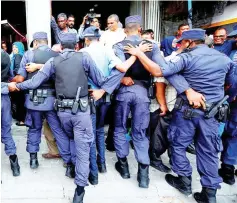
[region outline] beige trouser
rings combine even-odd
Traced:
[[[43,133],[45,137],[47,145],[48,145],[49,150],[48,154],[49,153],[53,155],[58,155],[59,153],[55,138],[54,137],[50,128],[47,121],[45,120],[44,119],[43,128]]]

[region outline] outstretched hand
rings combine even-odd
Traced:
[[[139,47],[135,47],[132,45],[128,43],[125,47],[124,45],[124,49],[125,53],[128,53],[132,55],[136,56],[139,51],[140,51]]]
[[[102,89],[90,89],[87,91],[89,91],[91,96],[93,97],[95,101],[99,100],[104,94],[106,92]]]
[[[34,63],[30,63],[26,64],[26,71],[29,73],[36,72],[34,71],[40,70],[38,69],[44,65],[42,63],[42,65]]]
[[[128,53],[135,56],[140,52],[147,52],[152,51],[153,45],[149,43],[147,43],[143,41],[143,42],[140,43],[138,47],[137,45],[136,47],[128,43],[125,47],[124,45],[124,49],[125,53]]]
[[[21,90],[16,87],[16,82],[10,82],[12,83],[8,83],[8,86],[9,92],[19,91]]]
[[[147,52],[152,51],[153,45],[150,43],[148,43],[144,41],[142,41],[139,45],[139,49],[143,52]]]
[[[206,109],[205,98],[203,95],[197,92],[190,88],[190,89],[187,90],[186,93],[187,98],[189,102],[189,104],[193,106],[193,108],[198,108],[202,107],[205,110]]]

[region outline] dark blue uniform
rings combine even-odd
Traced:
[[[31,99],[29,94],[26,94],[25,107],[26,105],[27,111],[25,120],[25,124],[29,127],[28,132],[27,145],[26,150],[30,153],[35,153],[39,151],[39,145],[41,141],[42,127],[44,117],[48,121],[49,125],[56,140],[57,145],[59,149],[60,154],[62,157],[65,163],[75,163],[75,156],[71,156],[70,146],[70,142],[67,136],[64,131],[61,127],[59,119],[54,108],[54,104],[55,96],[52,95],[45,98],[44,102],[37,105],[35,105]],[[34,62],[34,52],[30,50],[23,55],[18,74],[26,78],[28,74],[25,67],[27,63]],[[44,51],[52,51],[47,45],[42,45],[37,48]]]
[[[198,171],[201,177],[201,183],[203,187],[216,189],[222,181],[218,174],[218,154],[222,149],[222,144],[218,132],[219,122],[214,117],[209,119],[203,119],[204,112],[199,109],[191,109],[199,116],[195,116],[189,120],[184,118],[184,111],[190,108],[186,96],[183,94],[178,95],[183,98],[185,102],[181,109],[173,111],[173,118],[168,130],[168,138],[171,144],[172,156],[172,168],[174,172],[181,176],[189,177],[192,173],[192,169],[188,159],[187,159],[185,151],[188,145],[191,144],[195,135],[195,140],[197,159],[197,165]],[[181,71],[185,79],[194,90],[204,95],[206,99],[207,103],[215,103],[224,97],[224,84],[236,84],[235,67],[232,61],[227,57],[221,53],[204,45],[198,45],[189,52],[181,54],[162,67],[163,76],[166,77]]]
[[[76,164],[76,171],[75,184],[81,186],[86,186],[89,172],[89,156],[90,148],[91,144],[94,139],[91,120],[90,115],[90,111],[89,109],[85,112],[78,111],[76,115],[72,115],[70,109],[65,109],[65,112],[58,112],[59,117],[63,128],[70,137],[74,137],[75,144]],[[118,71],[114,70],[109,79],[104,77],[102,73],[98,70],[95,64],[89,55],[85,51],[83,54],[83,67],[85,71],[93,82],[98,86],[102,87],[107,92],[111,94],[119,82],[123,75]],[[47,62],[44,66],[32,79],[16,85],[21,90],[28,89],[34,89],[38,87],[42,82],[46,81],[55,74],[55,67],[53,63],[53,58]],[[71,57],[75,52],[75,51],[68,49],[64,49],[60,56],[66,59]]]
[[[150,161],[148,153],[149,142],[145,132],[148,126],[150,117],[149,110],[150,101],[148,97],[148,88],[136,83],[131,86],[127,86],[121,85],[116,96],[115,120],[115,124],[114,139],[115,143],[116,153],[119,158],[123,158],[127,156],[129,152],[129,142],[127,141],[125,136],[126,132],[126,124],[129,113],[131,110],[133,119],[132,126],[132,136],[135,149],[135,156],[138,162],[144,164],[149,165]],[[172,85],[176,88],[179,93],[183,92],[189,88],[189,85],[183,77],[183,76],[177,74],[167,78]],[[154,62],[159,63],[163,61],[160,51],[157,45],[153,43],[153,48],[151,54],[151,58]],[[123,47],[125,46],[120,42],[113,46],[116,55],[123,61],[126,60]],[[125,40],[134,41],[142,41],[141,37],[134,35],[126,38]]]
[[[7,82],[10,77],[10,68],[11,64],[9,56],[4,50],[1,50],[1,142],[4,143],[5,147],[5,152],[8,156],[16,154],[16,147],[13,139],[11,133],[12,116],[11,113],[11,102],[8,94],[9,94],[8,86]]]
[[[230,104],[230,115],[227,122],[225,126],[225,131],[226,137],[223,137],[223,143],[224,149],[222,153],[221,160],[224,163],[230,165],[236,165],[237,163],[237,99]]]
[[[1,142],[4,143],[5,147],[5,152],[8,156],[16,154],[16,148],[15,143],[12,137],[11,132],[12,117],[11,112],[11,102],[8,94],[9,92],[7,83],[3,82],[1,82]]]

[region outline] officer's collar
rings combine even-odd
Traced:
[[[70,52],[75,52],[75,50],[74,49],[70,49],[67,48],[63,49],[61,53]]]
[[[49,48],[49,46],[45,44],[42,44],[38,46],[37,49],[42,49],[40,50],[44,49]]]
[[[200,44],[194,47],[189,49],[189,51],[190,51],[203,47],[207,47],[207,45],[205,44]]]
[[[129,35],[131,36],[127,36],[126,39],[127,40],[135,41],[136,40],[141,40],[141,37],[138,35]]]

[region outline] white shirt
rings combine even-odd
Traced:
[[[167,85],[165,91],[165,95],[167,107],[168,107],[169,111],[172,111],[174,107],[176,101],[177,93],[174,87],[170,85],[168,81],[163,77],[155,77],[154,80],[154,82],[161,82],[166,84]],[[159,108],[159,103],[158,105],[157,99],[152,99],[154,100],[151,100],[150,108],[150,112],[154,112],[155,111]],[[172,54],[166,57],[165,58],[166,61],[169,61],[173,59],[177,54],[177,52],[173,51]]]
[[[119,28],[115,31],[107,30],[103,32],[103,33],[100,38],[100,44],[101,42],[104,46],[112,48],[113,45],[125,39],[126,35],[124,32],[124,29],[120,28]]]

